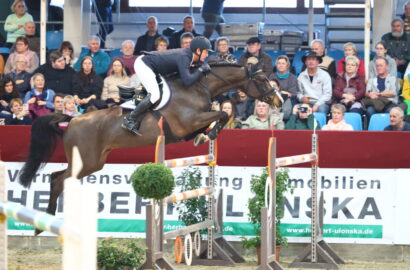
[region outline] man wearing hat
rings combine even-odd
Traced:
[[[272,59],[269,55],[261,51],[261,42],[259,38],[257,37],[252,37],[248,39],[247,44],[247,50],[244,54],[239,57],[238,63],[239,65],[246,66],[247,64],[248,58],[253,57],[257,57],[258,61],[262,67],[263,72],[265,73],[268,78],[273,71],[272,60]]]
[[[317,55],[314,51],[309,51],[306,55],[301,58],[307,68],[298,76],[299,91],[297,95],[298,100],[302,103],[311,105],[313,112],[321,112],[327,114],[329,111],[329,106],[326,104],[331,100],[332,94],[332,83],[330,75],[325,71],[319,68],[319,65],[322,61],[322,57]]]

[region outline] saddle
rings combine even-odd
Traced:
[[[121,85],[118,85],[120,97],[122,99],[123,103],[133,100],[133,103],[136,105],[140,102],[146,97],[148,93],[145,88],[144,86],[133,87]],[[159,74],[156,74],[156,79],[159,87],[160,93],[160,98],[154,105],[153,103],[153,108],[155,108],[162,101],[163,91],[164,82]]]

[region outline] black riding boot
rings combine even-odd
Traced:
[[[142,136],[138,129],[139,129],[142,119],[142,114],[153,105],[150,100],[151,94],[148,93],[147,95],[136,107],[128,116],[124,117],[124,121],[122,125],[123,128],[127,129],[136,134],[140,136]]]

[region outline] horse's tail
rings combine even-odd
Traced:
[[[62,122],[70,122],[73,117],[63,114],[50,114],[37,118],[33,123],[31,131],[31,138],[29,151],[27,159],[19,174],[19,183],[25,187],[30,187],[32,180],[40,166],[44,166],[46,162],[50,159],[55,150],[57,141],[57,135],[63,136],[64,131],[60,129],[58,124]]]

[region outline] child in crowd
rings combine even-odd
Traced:
[[[64,97],[63,102],[63,114],[69,115],[73,117],[80,115],[82,114],[79,112],[75,103],[75,100],[73,96],[69,95],[68,95]]]

